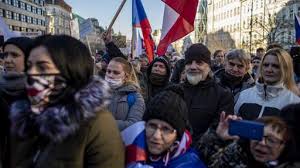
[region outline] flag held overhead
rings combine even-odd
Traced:
[[[157,49],[157,54],[161,56],[162,55],[164,55],[166,51],[168,46],[173,42],[185,36],[194,30],[194,22],[197,10],[198,4],[198,0],[161,0],[165,3],[165,7],[163,23],[161,39]]]

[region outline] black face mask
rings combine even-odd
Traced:
[[[226,81],[230,83],[231,84],[235,85],[240,84],[240,83],[243,79],[245,77],[237,77],[226,72],[225,72],[224,76]]]
[[[165,84],[166,82],[167,84],[167,77],[166,75],[162,75],[154,73],[151,73],[149,77],[150,81],[153,85],[157,85],[160,86]]]

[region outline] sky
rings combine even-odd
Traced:
[[[65,2],[72,6],[72,12],[77,14],[85,18],[93,17],[98,19],[100,26],[105,27],[109,25],[111,21],[122,1],[123,0],[65,0]],[[142,0],[146,13],[152,27],[152,30],[161,29],[162,25],[164,6],[163,2],[160,0]],[[115,23],[113,27],[115,32],[119,32],[119,31],[123,34],[127,35],[127,38],[131,36],[131,25],[132,11],[131,13],[132,0],[127,0],[127,1],[123,9]]]

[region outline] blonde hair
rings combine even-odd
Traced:
[[[270,55],[275,56],[278,58],[281,74],[281,81],[287,89],[288,89],[298,95],[300,94],[299,90],[296,85],[294,78],[294,74],[293,65],[292,59],[288,52],[287,52],[283,49],[278,48],[274,48],[267,51],[267,52],[263,57],[260,66],[259,71],[260,75],[259,75],[261,80],[263,81],[262,73],[263,63],[266,56]]]
[[[140,89],[139,81],[137,77],[133,66],[130,62],[125,59],[121,57],[116,57],[111,60],[112,61],[113,61],[121,64],[122,66],[126,77],[125,78],[125,84],[131,84],[135,85]]]

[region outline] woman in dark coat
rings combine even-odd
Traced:
[[[83,43],[71,37],[63,35],[57,36],[50,36],[37,38],[26,61],[26,70],[27,80],[26,85],[28,100],[19,101],[14,103],[11,110],[11,118],[13,125],[13,133],[16,137],[16,149],[13,154],[14,164],[12,167],[34,167],[51,168],[61,167],[68,168],[91,168],[124,167],[124,150],[116,123],[111,114],[105,109],[108,104],[109,94],[109,87],[106,82],[98,78],[93,77],[93,61],[87,48]]]

